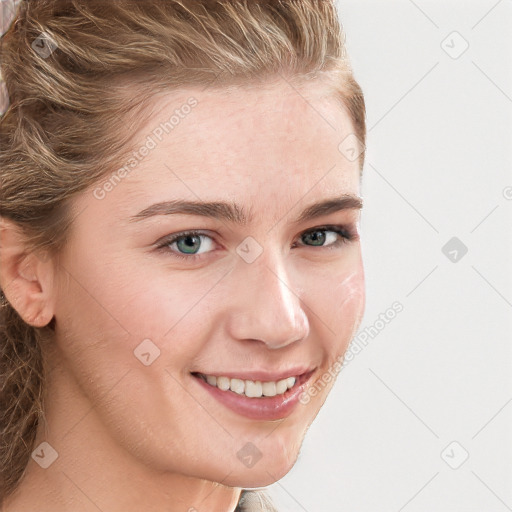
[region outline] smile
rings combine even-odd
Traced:
[[[246,380],[238,378],[231,378],[224,376],[205,375],[198,372],[196,375],[212,386],[224,391],[232,391],[240,395],[244,395],[250,398],[273,397],[277,395],[282,395],[296,384],[297,378],[293,376],[276,381],[260,381]]]
[[[309,385],[315,369],[307,371],[295,370],[296,376],[270,375],[266,372],[253,372],[244,376],[240,375],[236,376],[214,375],[196,372],[190,374],[206,393],[221,404],[237,414],[250,419],[268,421],[282,419],[290,415],[298,406],[300,396]],[[271,377],[282,377],[275,380],[270,380]],[[249,376],[261,380],[248,379]]]

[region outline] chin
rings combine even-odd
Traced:
[[[243,467],[234,469],[227,479],[225,473],[221,476],[222,484],[233,487],[250,488],[266,487],[280,480],[292,469],[295,464],[296,458],[293,462],[283,456],[282,460],[273,459],[271,464],[262,459],[251,468]]]

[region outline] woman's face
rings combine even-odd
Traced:
[[[55,301],[57,361],[76,395],[72,402],[91,405],[82,412],[95,415],[97,428],[90,435],[107,440],[150,468],[243,487],[265,486],[284,476],[296,461],[304,434],[321,407],[334,382],[326,378],[309,400],[298,401],[299,393],[333,371],[360,323],[364,307],[364,279],[358,228],[359,170],[351,120],[321,83],[293,88],[283,81],[269,87],[226,91],[191,89],[159,96],[149,123],[139,129],[137,155],[124,167],[75,199],[75,216],[68,243],[59,260]],[[311,209],[312,205],[344,198],[336,207]],[[216,207],[179,206],[177,202],[215,203]],[[197,373],[217,377],[216,382],[224,391],[200,378]],[[172,240],[171,236],[193,230],[201,232]],[[75,431],[80,430],[80,416],[69,421]]]

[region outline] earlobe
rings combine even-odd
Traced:
[[[25,238],[21,229],[17,224],[0,216],[0,286],[6,299],[26,323],[35,327],[43,327],[51,321],[53,316],[53,269],[51,260],[44,261],[28,250]]]

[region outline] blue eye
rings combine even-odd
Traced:
[[[200,255],[209,251],[200,251],[204,247],[200,240],[205,239],[211,241],[206,244],[206,249],[211,248],[213,243],[213,238],[205,233],[201,231],[192,230],[168,236],[158,243],[157,250],[163,250],[178,258],[186,260],[193,261],[200,258]],[[311,229],[301,234],[301,239],[310,241],[313,245],[303,244],[307,247],[318,247],[329,250],[337,248],[344,244],[354,240],[359,237],[352,230],[342,226],[323,226]],[[178,251],[171,249],[174,245]]]
[[[170,247],[176,243],[176,247],[183,253],[175,253],[176,256],[181,257],[195,256],[200,253],[199,251],[202,247],[201,239],[204,238],[209,239],[211,242],[213,239],[207,235],[195,231],[191,231],[176,235],[174,235],[167,239],[163,244],[159,246],[161,248]]]

